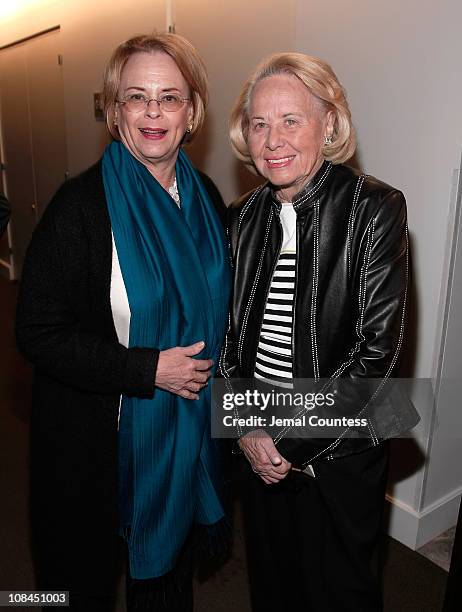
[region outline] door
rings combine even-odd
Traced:
[[[11,247],[22,263],[24,252],[36,223],[36,216],[34,208],[35,197],[32,153],[30,139],[30,126],[28,104],[26,67],[24,46],[19,46],[0,52],[0,103],[3,143],[4,185],[12,210],[10,226]],[[17,277],[14,268],[12,272],[13,277]]]
[[[0,104],[6,187],[12,210],[11,227],[11,238],[14,264],[13,277],[20,278],[24,256],[34,228],[54,192],[65,179],[67,168],[62,70],[59,45],[59,29],[2,50],[0,54]]]

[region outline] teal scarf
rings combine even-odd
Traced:
[[[217,362],[225,331],[230,287],[230,277],[226,241],[219,219],[199,176],[184,153],[180,151],[176,165],[177,184],[181,200],[181,209],[141,163],[119,142],[112,142],[103,155],[103,179],[113,233],[131,311],[129,347],[154,347],[162,350],[177,346],[186,346],[204,339],[205,347],[199,358],[210,358]],[[152,398],[123,397],[119,431],[119,486],[121,531],[128,543],[131,576],[138,579],[162,576],[173,567],[194,521],[211,526],[225,516],[219,495],[220,477],[215,443],[210,437],[210,386],[202,390],[198,401],[187,400],[157,388]]]

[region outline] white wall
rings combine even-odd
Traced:
[[[230,202],[259,182],[256,178],[234,159],[229,144],[227,124],[230,112],[245,79],[261,59],[268,54],[293,47],[295,32],[295,18],[296,0],[286,0],[282,2],[272,0],[236,0],[232,2],[212,3],[208,0],[174,0],[174,19],[176,32],[189,38],[200,52],[207,66],[210,83],[210,105],[205,132],[191,150],[192,157],[218,184],[226,202]]]
[[[385,2],[374,0],[345,0],[327,3],[319,0],[298,3],[296,46],[298,50],[321,56],[332,64],[348,93],[354,121],[358,132],[360,162],[365,170],[402,189],[407,197],[410,229],[413,237],[413,253],[415,281],[419,307],[419,340],[415,376],[432,377],[438,299],[440,294],[453,169],[459,167],[462,138],[462,125],[459,119],[462,79],[454,77],[460,72],[462,41],[458,27],[462,16],[462,4],[457,0],[443,0],[437,3],[430,0],[389,0]]]

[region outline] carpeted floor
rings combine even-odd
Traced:
[[[26,590],[34,588],[32,563],[28,543],[27,492],[28,472],[28,431],[31,385],[31,370],[16,351],[13,334],[14,306],[17,286],[0,277],[0,466],[0,590]],[[414,611],[419,612],[440,612],[445,588],[446,572],[424,557],[390,538],[384,536],[384,596],[386,612]],[[239,506],[236,501],[235,508],[234,552],[228,562],[206,580],[196,582],[196,612],[250,612],[245,569],[245,556]],[[121,580],[117,612],[124,612],[123,580]]]

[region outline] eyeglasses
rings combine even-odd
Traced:
[[[185,102],[190,101],[190,99],[182,97],[176,94],[168,93],[161,95],[158,99],[152,98],[150,99],[146,96],[140,93],[128,94],[123,100],[116,100],[119,104],[124,105],[129,112],[139,112],[149,108],[149,104],[152,102],[156,102],[161,110],[168,112],[175,112],[180,110],[184,106]]]

